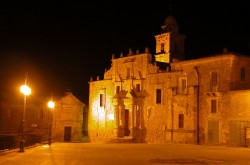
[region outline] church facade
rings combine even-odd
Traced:
[[[185,60],[185,36],[179,33],[179,27],[176,19],[172,16],[168,16],[163,24],[161,34],[155,36],[156,44],[154,58],[146,47],[144,53],[134,52],[130,49],[126,57],[121,54],[119,58],[112,56],[110,69],[106,69],[102,81],[98,76],[96,80],[91,79],[89,83],[89,108],[88,131],[90,142],[107,142],[117,139],[129,139],[133,142],[154,143],[175,143],[228,145],[249,146],[250,110],[250,57],[228,52],[225,50],[220,54],[202,58],[190,60]]]
[[[84,123],[86,119],[83,116],[85,105],[84,103],[80,101],[77,97],[72,94],[72,92],[66,92],[64,96],[60,99],[56,100],[55,105],[56,103],[55,110],[51,113],[53,113],[52,137],[55,141],[60,142],[82,142],[83,140],[83,131]]]

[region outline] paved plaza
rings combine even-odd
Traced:
[[[25,148],[25,152],[21,153],[16,150],[8,151],[0,153],[0,165],[138,165],[161,164],[180,165],[184,164],[193,165],[250,165],[250,148],[238,147],[213,146],[181,144],[109,144],[75,143],[53,143],[51,146],[47,145],[41,145],[30,148]]]

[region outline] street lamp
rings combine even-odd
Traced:
[[[20,144],[20,148],[19,152],[24,152],[24,142],[25,144],[24,135],[24,125],[25,119],[26,103],[26,98],[31,92],[31,88],[28,87],[26,83],[27,83],[27,78],[26,76],[25,83],[25,84],[20,87],[21,94],[22,92],[24,95],[24,105],[22,117],[21,128],[21,135]]]
[[[48,107],[50,108],[49,123],[49,135],[48,144],[51,145],[51,141],[52,131],[52,111],[54,108],[55,104],[52,100],[52,98],[48,103]]]

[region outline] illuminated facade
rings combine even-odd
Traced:
[[[129,139],[133,142],[160,143],[222,144],[245,145],[249,142],[246,137],[246,128],[250,126],[250,81],[250,57],[239,55],[225,51],[220,54],[204,58],[184,61],[184,46],[185,36],[178,33],[178,25],[174,17],[168,16],[162,27],[162,33],[155,36],[156,42],[155,60],[153,63],[152,56],[146,48],[144,53],[135,52],[135,55],[131,49],[126,57],[121,54],[119,58],[112,57],[111,68],[105,71],[103,81],[98,78],[94,81],[92,78],[89,83],[89,109],[88,130],[90,142],[107,142],[117,139]]]

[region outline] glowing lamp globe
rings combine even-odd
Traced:
[[[48,103],[48,107],[52,109],[54,109],[55,103],[53,101],[49,101]]]
[[[22,85],[20,88],[21,93],[23,93],[25,95],[29,95],[31,93],[31,89],[26,85]]]

